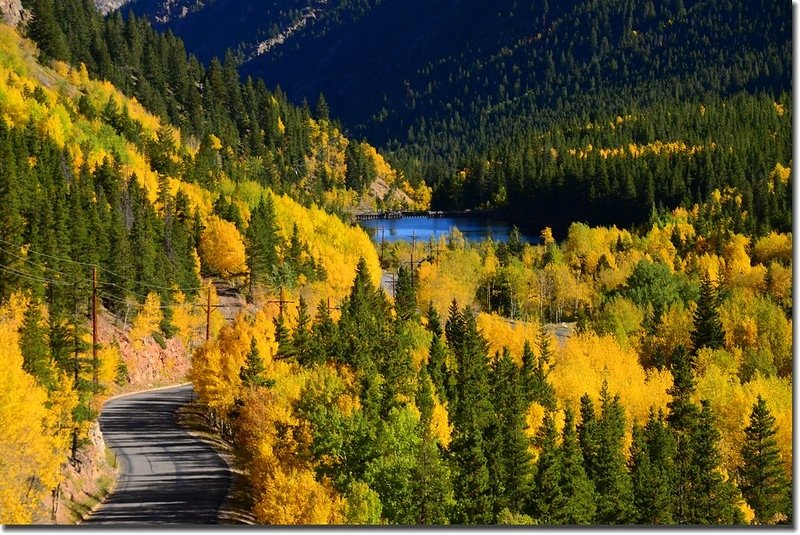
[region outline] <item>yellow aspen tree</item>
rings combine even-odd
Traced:
[[[0,524],[23,524],[31,522],[34,509],[51,489],[58,484],[61,461],[66,455],[66,451],[60,451],[56,441],[48,428],[50,414],[47,408],[48,396],[44,389],[37,384],[35,379],[22,370],[23,358],[19,348],[18,323],[16,319],[26,305],[26,300],[13,296],[8,305],[0,309],[0,346],[3,350],[0,354],[0,400],[0,501]]]
[[[160,298],[155,292],[150,292],[147,297],[144,304],[134,320],[128,335],[134,347],[140,349],[143,347],[144,339],[150,336],[159,330],[159,325],[161,321],[162,317]]]
[[[204,265],[212,272],[225,277],[246,273],[245,249],[242,237],[234,224],[215,216],[210,216],[206,223],[206,227],[201,236],[199,251]]]

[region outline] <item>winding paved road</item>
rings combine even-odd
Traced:
[[[178,524],[182,525],[215,523],[218,509],[230,485],[230,474],[226,464],[210,446],[200,441],[177,425],[174,415],[176,410],[191,399],[192,392],[191,385],[133,394],[111,400],[104,405],[100,417],[100,426],[107,445],[113,449],[122,465],[122,470],[115,490],[84,524]]]

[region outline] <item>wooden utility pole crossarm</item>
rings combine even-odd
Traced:
[[[294,303],[294,300],[286,300],[284,297],[284,291],[282,286],[280,289],[280,295],[279,299],[275,300],[270,300],[266,302],[271,303],[277,303],[279,306],[279,313],[283,316],[284,309],[284,305],[287,304]]]

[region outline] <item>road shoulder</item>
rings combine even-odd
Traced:
[[[248,478],[237,462],[234,447],[223,439],[215,428],[208,414],[207,408],[196,400],[181,407],[176,413],[176,420],[179,425],[194,437],[212,447],[227,465],[231,476],[229,489],[218,510],[217,519],[220,524],[237,524],[251,525],[255,523],[252,513],[252,495]]]

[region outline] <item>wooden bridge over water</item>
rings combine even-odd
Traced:
[[[372,212],[364,211],[353,214],[353,219],[357,221],[365,220],[380,219],[421,218],[436,218],[481,215],[473,211],[454,211],[450,212],[446,211],[380,211]]]

